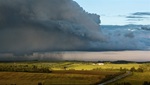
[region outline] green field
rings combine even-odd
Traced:
[[[107,76],[112,75],[114,76],[119,75],[124,72],[114,71],[108,71],[96,70],[92,70],[92,69],[101,67],[98,65],[91,65],[94,63],[88,62],[15,62],[12,63],[0,63],[0,71],[1,69],[0,76],[0,85],[12,84],[23,85],[36,85],[39,83],[43,83],[41,84],[47,85],[56,84],[54,85],[61,84],[69,84],[73,85],[77,84],[82,85],[87,85],[100,83]],[[50,72],[45,71],[41,71],[41,70],[45,69],[45,68],[50,70]],[[36,71],[33,71],[33,69],[40,69],[40,71],[40,72]]]
[[[98,63],[86,62],[22,62],[18,63],[0,63],[0,67],[4,67],[3,66],[7,67],[11,65],[11,67],[15,67],[13,66],[17,67],[16,66],[20,68],[20,67],[23,68],[26,66],[26,67],[31,68],[34,66],[36,66],[38,68],[48,68],[50,70],[64,70],[64,66],[66,70],[95,70],[93,69],[98,70],[106,70],[110,71],[111,70],[116,71],[114,70],[118,71],[120,68],[129,70],[133,67],[135,67],[137,69],[141,64],[132,63],[126,64],[118,64],[104,63],[104,65],[98,65]]]
[[[150,72],[138,73],[140,72],[134,72],[133,75],[130,76],[117,81],[107,85],[117,85],[117,83],[122,84],[120,83],[127,82],[128,82],[132,85],[143,85],[145,81],[150,82]],[[148,83],[148,85],[149,85],[149,84]]]
[[[150,72],[146,72],[142,73],[135,72],[134,74],[133,72],[133,75],[122,79],[117,81],[107,85],[116,85],[117,83],[121,83],[120,84],[124,82],[128,82],[132,85],[143,85],[144,81],[150,82]]]
[[[92,70],[98,68],[99,68],[103,70],[116,70],[120,69],[120,67],[124,68],[129,69],[133,67],[138,68],[140,64],[112,64],[98,65],[94,65],[91,63],[89,64],[77,64],[69,65],[71,66],[67,68],[69,69],[73,69],[80,70]],[[55,68],[54,67],[54,69],[55,69]]]
[[[53,85],[62,84],[77,85],[75,84],[82,85],[92,85],[97,84],[107,79],[109,79],[114,78],[114,77],[124,73],[127,70],[129,70],[134,67],[136,69],[137,69],[141,66],[144,68],[148,68],[141,65],[144,65],[142,64],[133,63],[123,64],[119,64],[105,63],[102,65],[97,64],[99,63],[93,62],[11,62],[7,63],[0,63],[0,85],[38,85],[38,83],[42,83],[42,85]],[[150,72],[134,72],[133,75],[117,81],[107,85],[115,85],[116,83],[129,82],[131,83],[132,81],[132,85],[142,85],[143,82],[146,81],[150,80]],[[125,69],[125,71],[120,71],[120,69]],[[139,80],[140,78],[140,82]]]
[[[143,72],[135,72],[137,71],[133,72],[133,74],[132,75],[117,81],[107,85],[122,85],[122,83],[127,82],[131,84],[132,85],[150,85],[150,64],[148,63],[144,63],[140,65],[139,68],[143,69]]]

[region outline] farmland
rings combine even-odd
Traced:
[[[41,83],[45,85],[54,84],[85,84],[83,85],[95,84],[100,83],[105,77],[110,75],[112,76],[116,76],[121,74],[124,72],[114,71],[105,71],[93,70],[94,68],[98,68],[101,66],[97,65],[92,65],[92,63],[90,62],[16,62],[10,63],[0,63],[0,74],[1,78],[0,80],[1,84],[0,85],[11,84],[32,85],[36,85],[39,83]]]
[[[9,67],[9,69],[12,68],[23,68],[21,69],[26,68],[48,68],[50,70],[64,70],[64,66],[66,70],[92,70],[96,69],[99,70],[97,69],[102,70],[119,70],[120,68],[121,67],[129,70],[129,69],[133,67],[138,68],[141,64],[134,63],[122,64],[117,64],[107,63],[107,62],[103,64],[105,65],[98,65],[98,63],[88,62],[16,62],[18,63],[12,62],[14,63],[0,63],[0,70],[2,66],[3,67]]]
[[[65,61],[62,61],[58,62],[8,62],[6,63],[2,62],[0,64],[0,85],[16,85],[42,85],[65,84],[69,84],[73,85],[78,84],[82,85],[97,84],[106,80],[108,80],[122,74],[126,71],[131,70],[131,68],[138,69],[139,67],[143,67],[144,68],[143,64],[132,63],[122,64],[117,64],[106,62],[100,65],[99,63],[95,62],[80,62],[72,61],[74,62]],[[132,82],[131,79],[135,80],[135,83],[138,78],[138,76],[145,76],[146,77],[150,73],[146,72],[141,73],[139,72],[134,72],[133,75],[123,79],[127,79],[125,80],[116,81],[119,82],[127,81]],[[112,85],[116,84],[115,83],[115,82],[111,84]],[[141,77],[144,79],[142,81],[146,80],[143,78],[145,77]]]
[[[72,72],[68,72],[58,71],[60,72],[48,73],[33,73],[17,72],[0,72],[1,79],[0,80],[1,84],[0,85],[10,84],[25,85],[37,85],[39,83],[43,83],[44,85],[55,84],[85,84],[83,85],[95,84],[99,82],[107,75],[111,74],[112,75],[117,73],[115,72],[103,72],[87,71],[82,71],[81,73],[77,71]]]
[[[140,72],[134,72],[133,75],[130,76],[117,81],[107,85],[124,85],[121,83],[127,82],[131,84],[129,85],[144,85],[144,81],[145,82],[150,82],[150,72],[138,73]],[[146,85],[150,85],[150,84],[145,84]]]
[[[117,81],[110,84],[108,85],[121,85],[126,82],[126,83],[130,83],[130,85],[150,85],[150,76],[149,78],[150,74],[150,64],[148,63],[146,63],[141,65],[138,67],[143,69],[143,72],[141,72],[133,71],[133,74],[132,75]]]

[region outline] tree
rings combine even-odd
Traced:
[[[132,72],[136,72],[136,71],[135,67],[133,67],[129,70]]]
[[[68,69],[66,68],[68,67],[64,66],[64,70]]]
[[[122,67],[120,67],[120,71],[123,71]]]
[[[142,68],[138,68],[137,71],[138,72],[143,72],[143,69]]]

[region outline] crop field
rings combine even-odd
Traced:
[[[0,63],[0,81],[0,85],[7,85],[5,84],[12,85],[10,84],[15,85],[36,85],[40,84],[45,85],[49,85],[56,84],[54,85],[61,84],[72,84],[70,85],[79,84],[83,85],[95,84],[99,83],[107,76],[112,75],[110,76],[115,76],[121,74],[121,72],[117,71],[106,71],[92,70],[92,69],[100,67],[99,65],[92,65],[92,63],[82,62],[18,62],[14,63],[10,62],[12,63]],[[48,68],[49,71],[47,71]],[[46,69],[46,72],[45,70]]]
[[[122,74],[126,71],[128,71],[132,68],[137,69],[141,66],[144,68],[148,68],[141,65],[144,65],[142,64],[133,63],[123,64],[116,64],[105,62],[107,63],[100,63],[102,64],[95,62],[7,62],[3,63],[0,63],[0,85],[56,85],[60,84],[67,85],[65,84],[74,85],[90,85],[99,84],[100,82],[104,82],[104,80],[114,78],[114,77]],[[133,75],[123,79],[117,81],[107,85],[113,85],[119,82],[123,82],[126,81],[134,83],[131,85],[142,85],[143,82],[146,81],[150,80],[149,75],[150,77],[150,73],[148,72],[141,72],[143,73],[138,72],[134,72]],[[139,79],[143,79],[141,81],[137,80]],[[121,70],[124,69],[126,70]]]
[[[11,66],[9,65],[14,66],[26,66],[30,67],[35,66],[39,68],[48,68],[52,70],[64,70],[64,68],[65,66],[67,70],[92,70],[98,68],[103,70],[106,69],[107,71],[107,69],[111,70],[109,69],[115,70],[116,68],[116,70],[120,69],[120,67],[124,68],[129,69],[133,67],[138,68],[140,64],[135,63],[123,64],[116,64],[108,63],[104,63],[104,65],[99,65],[98,63],[86,62],[22,62],[18,63],[20,62],[14,63],[14,62],[12,63],[0,63],[0,66]]]
[[[97,68],[103,70],[116,70],[120,69],[120,67],[124,68],[129,69],[133,67],[138,68],[140,64],[110,64],[100,65],[86,64],[74,64],[69,67],[67,68],[70,69],[83,70],[92,70]]]
[[[144,81],[145,82],[150,82],[150,72],[145,72],[141,73],[137,72],[134,72],[133,75],[130,76],[117,81],[107,85],[117,85],[117,83],[123,85],[120,83],[126,82],[130,83],[132,85],[144,85]],[[150,84],[145,84],[146,85],[150,85]]]
[[[106,75],[114,75],[118,73],[116,72],[107,72],[91,71],[55,71],[57,72],[47,73],[34,73],[18,72],[0,72],[0,85],[7,85],[5,84],[9,85],[13,84],[20,85],[38,85],[38,83],[42,83],[44,85],[49,85],[56,84],[54,85],[61,84],[70,84],[72,85],[77,84],[84,85],[82,84],[86,85],[93,84],[91,85],[99,83],[103,78],[105,78]]]
[[[130,84],[131,85],[150,85],[150,63],[146,63],[142,64],[138,67],[144,71],[140,71],[138,68],[139,72],[136,72],[138,71],[132,68],[133,74],[132,75],[117,81],[110,84],[108,85],[122,85],[124,83],[128,83],[128,85]]]

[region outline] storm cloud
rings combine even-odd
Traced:
[[[133,25],[117,26],[106,25],[100,26],[101,21],[100,20],[100,16],[96,14],[88,13],[73,0],[12,0],[0,0],[0,61],[15,60],[21,61],[22,60],[64,60],[65,56],[64,52],[73,51],[105,51],[140,50],[150,50],[150,33],[149,29],[143,29],[141,25]],[[147,13],[135,13],[128,16],[122,16],[128,19],[143,19],[148,16],[138,16],[141,15],[150,15]],[[68,57],[71,58],[73,57]]]
[[[100,20],[100,16],[96,14],[91,14],[87,12],[74,1],[72,0],[12,0],[0,0],[0,53],[9,53],[7,52],[19,54],[20,53],[40,52],[51,51],[66,51],[72,50],[70,51],[77,50],[87,50],[91,49],[91,42],[95,42],[96,41],[101,42],[105,41],[105,40],[99,29]]]

